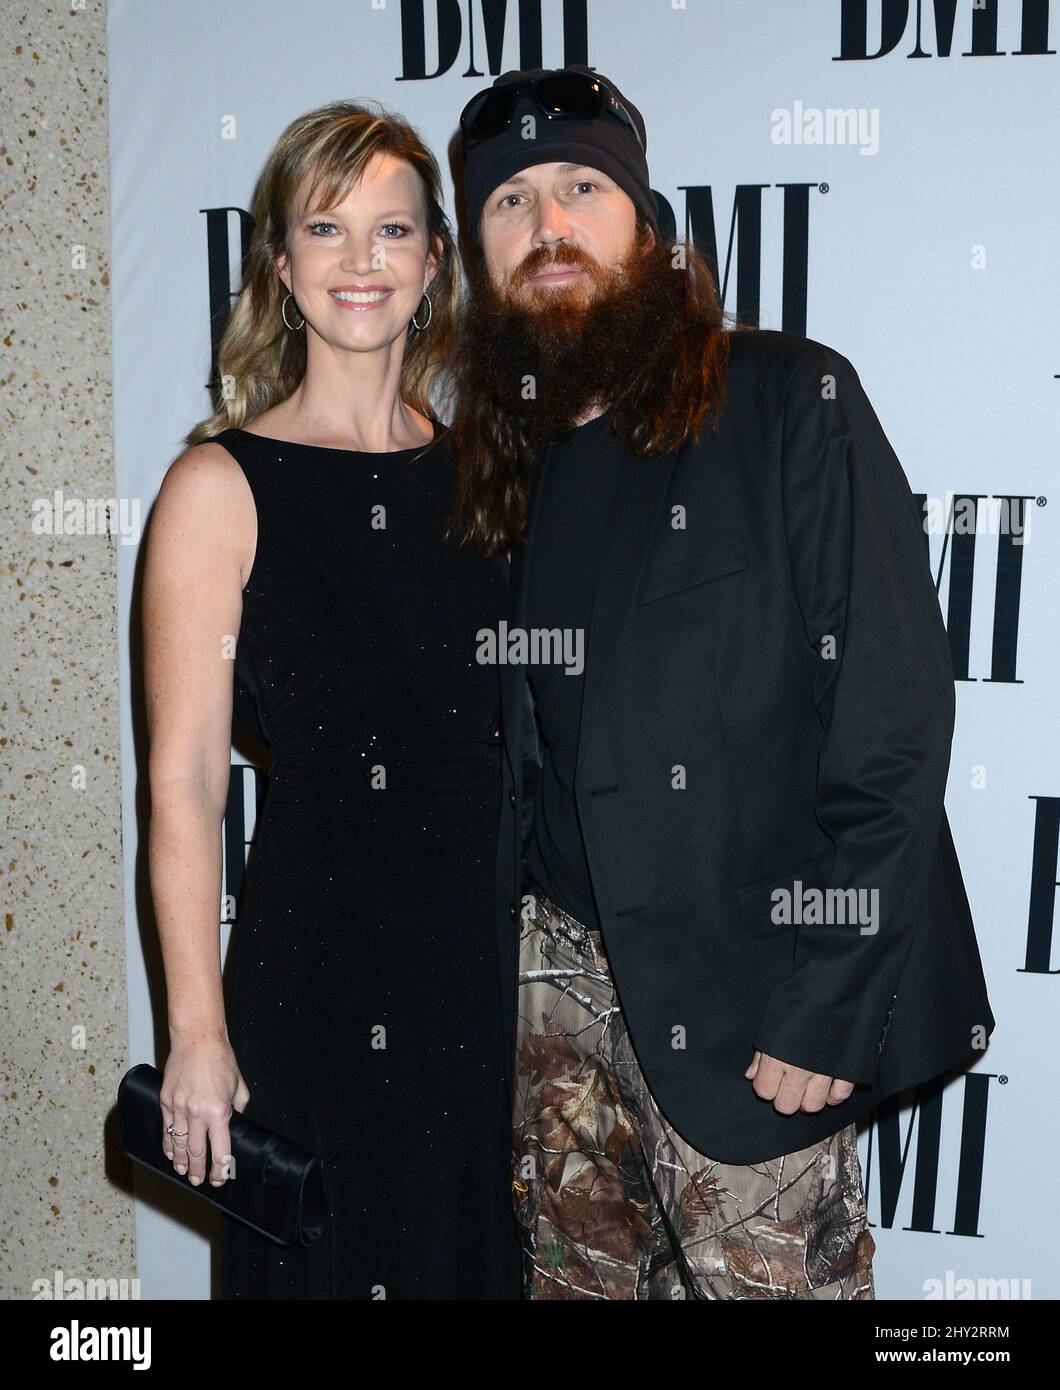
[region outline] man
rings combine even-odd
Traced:
[[[612,81],[585,68],[504,74],[462,114],[471,296],[458,365],[456,519],[465,542],[511,552],[511,618],[502,632],[481,634],[480,659],[501,661],[506,777],[499,872],[515,1141],[514,1196],[524,1239],[529,1298],[873,1298],[872,1252],[854,1122],[877,1102],[968,1060],[994,1028],[975,936],[943,805],[955,706],[949,653],[913,495],[849,360],[829,347],[788,333],[728,328],[703,261],[664,225],[648,179],[644,120]]]

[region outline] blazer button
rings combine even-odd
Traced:
[[[515,806],[516,802],[516,796],[513,788],[509,793],[509,801],[512,806]]]
[[[509,904],[510,916],[514,921],[516,914],[516,905],[514,901],[510,900]]]

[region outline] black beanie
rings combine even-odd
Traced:
[[[539,163],[568,162],[590,165],[609,176],[627,193],[660,240],[675,234],[672,217],[657,202],[650,185],[645,153],[647,138],[643,117],[611,80],[587,67],[572,64],[561,71],[581,72],[602,79],[631,115],[644,144],[644,150],[626,123],[610,116],[552,121],[544,118],[529,96],[519,99],[509,129],[476,145],[464,152],[463,178],[471,243],[480,248],[479,228],[483,207],[491,192],[522,169]],[[511,70],[494,79],[493,87],[502,87],[546,74],[547,69]],[[523,138],[521,119],[526,113],[536,118],[536,138]]]

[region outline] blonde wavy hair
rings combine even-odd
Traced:
[[[398,388],[401,399],[428,418],[436,419],[430,396],[435,386],[447,379],[460,307],[461,289],[455,239],[443,208],[440,170],[434,155],[407,121],[376,103],[364,105],[339,100],[298,117],[284,130],[268,159],[257,185],[252,207],[253,229],[243,267],[243,283],[219,345],[216,380],[212,383],[214,413],[191,429],[184,442],[190,446],[207,441],[228,427],[239,428],[289,397],[301,382],[306,370],[306,334],[287,330],[280,313],[286,292],[274,262],[286,247],[286,235],[300,189],[309,180],[306,208],[331,208],[346,197],[373,156],[387,153],[407,162],[419,176],[428,247],[437,251],[436,238],[443,245],[438,271],[429,288],[432,310],[426,332],[410,327]]]

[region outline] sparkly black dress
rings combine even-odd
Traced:
[[[245,1113],[323,1156],[329,1189],[331,1228],[314,1247],[281,1247],[224,1217],[221,1297],[247,1299],[386,1299],[520,1298],[520,1255],[510,1191],[510,1124],[504,1084],[494,903],[500,776],[498,671],[476,660],[476,631],[496,625],[504,611],[507,563],[444,546],[440,539],[453,463],[438,426],[433,447],[378,454],[285,443],[230,428],[215,438],[239,461],[255,497],[258,531],[235,660],[234,708],[238,721],[270,745],[273,759],[231,944],[225,997],[230,1040],[252,1097]]]

